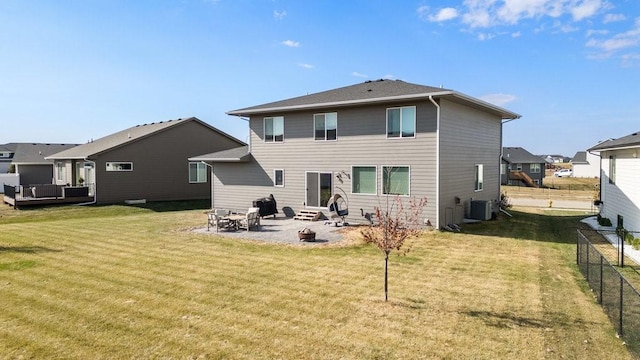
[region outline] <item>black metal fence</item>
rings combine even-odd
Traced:
[[[577,252],[577,261],[578,267],[596,296],[598,301],[612,322],[618,334],[626,343],[628,348],[635,356],[640,357],[640,294],[610,262],[593,246],[585,234],[578,229]]]
[[[84,186],[72,186],[49,184],[26,185],[14,186],[4,184],[4,195],[10,198],[17,200],[48,199],[59,199],[77,197],[83,197],[92,196],[94,192],[92,184]]]

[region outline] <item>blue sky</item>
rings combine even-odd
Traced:
[[[535,154],[559,154],[570,156],[608,138],[625,136],[640,129],[640,0],[490,0],[394,1],[168,0],[62,0],[58,1],[0,0],[0,143],[13,142],[83,143],[138,124],[195,116],[236,137],[246,141],[247,123],[226,115],[227,111],[382,78],[397,79],[424,85],[441,86],[497,104],[522,115],[521,119],[504,124],[504,146],[521,146]]]

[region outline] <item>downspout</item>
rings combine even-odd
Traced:
[[[89,205],[93,205],[97,203],[97,183],[96,179],[97,173],[96,163],[93,161],[89,160],[85,157],[82,161],[91,163],[93,165],[94,173],[94,181],[93,200],[88,202],[77,204],[79,206]]]
[[[440,230],[440,107],[434,99],[432,95],[429,95],[429,99],[436,108],[436,165],[436,217],[435,228]]]

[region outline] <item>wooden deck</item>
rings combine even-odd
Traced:
[[[19,208],[25,206],[38,206],[43,205],[66,204],[74,204],[90,202],[94,200],[94,196],[80,197],[66,197],[68,198],[60,197],[41,197],[43,198],[27,197],[19,198],[17,199],[4,195],[4,203],[5,203],[15,208]]]

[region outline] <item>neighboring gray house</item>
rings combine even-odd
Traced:
[[[578,151],[574,156],[571,161],[572,165],[572,176],[582,178],[598,178],[600,175],[600,157],[590,152],[584,151]]]
[[[44,158],[50,155],[75,147],[78,144],[58,144],[26,143],[17,143],[12,163],[15,167],[15,172],[20,175],[20,185],[49,184],[53,184],[54,172],[54,162]]]
[[[219,151],[247,144],[217,129],[194,117],[186,119],[170,120],[136,126],[52,155],[46,158],[55,161],[55,182],[59,184],[84,185],[90,187],[90,195],[94,195],[96,203],[116,203],[128,200],[139,200],[154,201],[204,199],[209,198],[211,185],[206,164],[198,162],[189,163],[187,158],[211,151]]]
[[[223,208],[241,208],[251,206],[253,200],[273,194],[281,213],[299,213],[303,210],[326,211],[328,199],[333,192],[348,197],[349,212],[348,221],[363,222],[389,196],[427,198],[428,203],[423,215],[437,228],[462,221],[465,216],[488,218],[496,211],[500,196],[500,166],[503,119],[518,119],[520,115],[456,91],[393,80],[377,80],[261,105],[230,111],[230,115],[249,118],[250,138],[249,145],[228,151],[197,156],[191,161],[205,161],[211,164],[213,177],[212,206]]]
[[[539,187],[543,186],[543,180],[545,176],[545,170],[546,160],[531,153],[521,147],[503,147],[501,170],[501,184],[506,185],[510,185],[535,187]]]
[[[621,138],[608,140],[591,147],[586,151],[599,153],[601,158],[600,197],[601,202],[600,213],[603,217],[609,218],[616,227],[620,226],[630,231],[640,232],[640,187],[637,182],[640,177],[640,134],[636,132]],[[637,238],[640,234],[635,233]]]
[[[15,153],[16,143],[8,143],[0,145],[0,174],[4,174],[9,172],[12,160]]]

